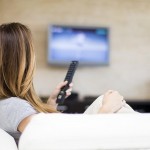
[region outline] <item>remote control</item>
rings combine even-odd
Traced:
[[[57,97],[56,103],[61,104],[63,103],[66,95],[66,91],[69,87],[69,85],[72,81],[74,74],[78,65],[78,61],[72,61],[69,67],[65,78],[64,81],[68,81],[68,83],[63,87],[62,87],[60,92]]]

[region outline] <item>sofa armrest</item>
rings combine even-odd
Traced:
[[[17,146],[15,142],[14,138],[4,131],[5,130],[0,129],[0,149],[3,150],[18,150]]]

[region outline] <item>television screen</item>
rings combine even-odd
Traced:
[[[109,32],[108,28],[100,27],[85,27],[69,26],[53,25],[49,27],[48,40],[48,63],[51,64],[56,64],[61,65],[68,64],[73,60],[78,60],[79,64],[98,65],[105,65],[109,64]]]

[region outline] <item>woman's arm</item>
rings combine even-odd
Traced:
[[[25,128],[34,116],[38,114],[33,114],[35,115],[31,115],[22,120],[18,126],[18,131],[20,131],[22,133],[23,132]]]

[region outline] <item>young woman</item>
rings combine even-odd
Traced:
[[[18,139],[20,135],[24,130],[27,125],[36,114],[40,112],[49,113],[58,113],[57,109],[56,100],[58,94],[61,88],[62,87],[67,84],[67,81],[60,83],[52,93],[47,102],[47,104],[43,103],[37,95],[34,89],[33,82],[33,78],[35,67],[35,56],[32,39],[30,30],[24,25],[19,23],[9,23],[7,24],[2,24],[0,27],[0,128],[6,131],[10,134],[16,139]],[[103,103],[102,107],[100,108],[99,113],[112,113],[118,110],[124,105],[123,98],[117,91],[109,91],[104,94]],[[70,84],[70,89],[66,92],[68,97],[71,94],[72,84]]]

